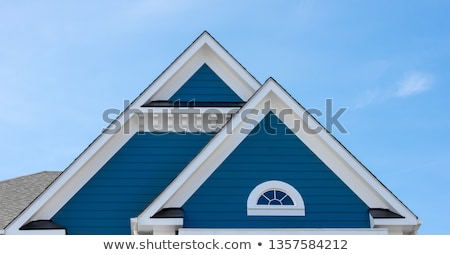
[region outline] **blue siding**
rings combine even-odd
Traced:
[[[55,222],[67,228],[68,234],[130,234],[130,218],[137,216],[146,208],[195,156],[213,136],[209,134],[149,133],[134,135],[80,190],[53,218]]]
[[[169,100],[171,102],[179,101],[184,102],[196,101],[197,102],[244,102],[233,90],[229,88],[227,84],[218,76],[214,72],[207,64],[203,64],[199,69]]]
[[[351,228],[358,228],[369,227],[369,219],[368,208],[343,182],[274,115],[271,112],[235,150],[183,206],[185,213],[185,227],[190,228]],[[306,216],[247,216],[246,202],[249,194],[256,185],[269,180],[279,180],[288,183],[296,188],[304,198]]]

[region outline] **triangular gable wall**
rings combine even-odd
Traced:
[[[155,133],[148,132],[140,134],[135,134],[91,179],[52,217],[52,221],[66,228],[68,234],[120,234],[124,235],[130,233],[130,219],[142,212],[155,197],[161,193],[164,189],[198,153],[211,138],[211,134],[201,133],[197,134],[191,133]]]
[[[137,219],[138,226],[148,226],[151,222],[150,218],[163,208],[181,208],[186,202],[226,159],[247,136],[249,132],[242,132],[242,130],[251,130],[264,118],[268,110],[273,111],[275,115],[282,120],[289,129],[295,130],[295,135],[326,165],[370,208],[384,208],[404,217],[397,219],[373,219],[372,226],[385,226],[398,228],[403,233],[414,233],[422,222],[377,179],[300,105],[283,89],[273,79],[269,79],[228,123],[208,144],[202,151],[158,197],[141,214]],[[306,132],[306,128],[310,130],[321,130],[313,134]]]
[[[110,126],[118,125],[122,127],[129,124],[128,133],[101,134],[61,175],[48,189],[44,192],[5,229],[5,234],[21,234],[20,227],[33,220],[47,220],[52,218],[140,129],[134,113],[145,110],[150,102],[159,101],[167,101],[206,63],[230,88],[234,93],[246,103],[232,118],[221,130],[165,189],[136,219],[132,219],[132,225],[145,226],[153,224],[150,218],[165,208],[181,208],[248,135],[238,131],[244,129],[251,130],[266,116],[265,107],[269,101],[270,110],[275,109],[274,113],[290,130],[295,130],[298,125],[306,125],[312,130],[323,128],[312,116],[272,79],[268,80],[263,87],[219,44],[209,35],[206,31],[174,61]],[[344,183],[371,209],[385,209],[402,216],[402,219],[373,219],[372,226],[389,227],[396,226],[404,233],[414,233],[422,222],[385,187],[330,134],[325,131],[312,135],[301,131],[301,128],[293,133]],[[281,119],[280,115],[282,110],[292,111]]]
[[[107,130],[118,127],[118,132],[100,134],[64,171],[59,178],[13,221],[5,229],[5,234],[16,234],[23,233],[19,229],[28,222],[38,220],[49,220],[109,161],[114,154],[122,148],[136,132],[141,132],[140,124],[136,117],[136,113],[147,111],[149,107],[144,107],[151,101],[167,101],[179,90],[200,67],[206,63],[242,100],[247,101],[260,87],[260,83],[209,34],[205,31],[153,82],[111,123]]]
[[[370,228],[369,208],[290,130],[270,111],[264,118],[189,199],[183,206],[185,214],[184,219],[184,228],[348,228]],[[304,200],[305,216],[247,216],[247,199],[253,188],[260,184],[271,180],[282,181],[294,187],[300,193]]]
[[[208,33],[204,32],[201,36],[196,39],[192,45],[163,72],[163,74],[143,93],[148,95],[146,102],[139,102],[139,105],[147,105],[153,101],[168,101],[205,63],[238,97],[244,101],[248,100],[260,86],[259,82],[249,73]]]
[[[185,84],[169,99],[169,103],[170,102],[174,103],[178,101],[181,102],[243,102],[243,100],[215,73],[207,64],[203,64]]]

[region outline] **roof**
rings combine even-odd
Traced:
[[[27,207],[62,173],[58,171],[45,171],[11,179],[0,182],[0,229],[5,229],[9,224],[12,221]]]
[[[245,101],[249,99],[261,85],[254,77],[209,34],[205,31],[158,77],[81,153],[64,171],[47,192],[36,198],[8,227],[15,231],[31,220],[44,219],[49,219],[83,186],[86,181],[96,173],[111,155],[110,151],[114,153],[132,136],[118,132],[110,132],[118,122],[122,125],[129,121],[136,111],[145,111],[141,107],[152,101],[167,101],[195,72],[199,67],[205,63],[231,87],[235,93]],[[127,130],[134,133],[139,130]],[[56,193],[65,195],[57,197]]]
[[[213,38],[205,31],[149,86],[110,124],[106,131],[113,129],[119,123],[120,128],[130,125],[126,132],[103,132],[72,162],[60,177],[44,192],[60,172],[44,172],[36,174],[38,176],[52,173],[56,175],[53,179],[37,181],[38,177],[31,175],[10,180],[0,183],[11,188],[0,188],[1,197],[8,192],[0,202],[0,229],[7,227],[12,234],[30,221],[51,219],[78,190],[130,139],[135,132],[141,132],[139,122],[132,119],[135,113],[146,112],[146,107],[155,112],[163,107],[219,107],[223,113],[229,113],[221,108],[238,108],[234,116],[167,188],[161,193],[138,218],[145,220],[168,215],[183,215],[179,209],[190,196],[245,137],[245,133],[238,131],[246,128],[244,120],[247,114],[252,114],[249,110],[259,109],[258,119],[250,118],[254,121],[263,119],[267,101],[270,108],[278,109],[281,115],[283,109],[293,109],[293,113],[288,113],[286,124],[292,129],[296,129],[296,123],[300,120],[305,122],[311,130],[326,130],[313,136],[299,129],[295,134],[326,164],[367,204],[369,208],[381,208],[372,210],[375,219],[392,218],[383,221],[378,225],[407,225],[416,228],[421,224],[415,215],[329,132],[271,77],[263,86]],[[170,102],[172,97],[198,69],[206,63],[243,101],[238,104],[227,102]],[[35,191],[29,190],[31,186],[37,186]],[[27,190],[15,191],[25,186]],[[3,203],[9,205],[3,209]],[[228,128],[234,132],[227,133]],[[22,192],[25,198],[20,197]],[[11,209],[7,207],[19,207]]]
[[[374,218],[374,225],[400,225],[404,227],[403,233],[414,233],[422,222],[385,186],[330,133],[291,96],[273,78],[269,78],[219,132],[170,184],[138,217],[138,224],[144,225],[151,224],[151,218],[160,211],[169,208],[181,208],[185,203],[225,160],[249,133],[244,130],[250,130],[266,116],[268,109],[279,118],[283,120],[284,124],[292,130],[297,130],[293,133],[313,152],[370,208]],[[310,131],[315,131],[314,135],[309,134],[306,129],[299,128],[298,123],[305,123]],[[293,111],[285,115],[283,109],[289,109]],[[252,123],[248,122],[247,114],[251,114]]]

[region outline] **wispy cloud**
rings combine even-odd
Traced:
[[[407,97],[425,92],[432,88],[433,79],[431,75],[423,72],[414,71],[405,73],[404,77],[394,86],[382,89],[374,89],[368,90],[363,94],[357,98],[355,108],[361,108],[374,103],[380,103],[390,99]]]
[[[431,87],[432,82],[432,78],[428,74],[417,72],[411,72],[406,74],[402,81],[401,81],[395,94],[395,96],[402,97],[404,97],[424,92],[430,89]]]
[[[358,97],[356,101],[355,107],[358,108],[362,108],[373,103],[378,102],[384,101],[386,98],[386,93],[383,93],[382,91],[374,89],[370,90],[368,90],[363,94]]]

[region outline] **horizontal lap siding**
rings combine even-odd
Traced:
[[[135,135],[102,167],[53,218],[55,222],[67,228],[68,234],[130,234],[130,219],[140,214],[199,152],[211,138],[211,134],[192,134],[166,133],[162,134],[147,133]]]
[[[173,102],[178,100],[184,102],[194,101],[201,102],[243,102],[243,100],[219,77],[205,63],[169,100],[169,101]]]
[[[281,228],[285,227],[294,228],[352,228],[369,227],[368,207],[310,150],[272,114],[268,114],[251,135],[246,138],[187,202],[183,207],[185,211],[185,227],[189,228]],[[279,180],[290,184],[298,190],[304,199],[306,215],[301,217],[297,216],[247,216],[247,198],[251,191],[259,184],[269,180]]]

